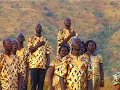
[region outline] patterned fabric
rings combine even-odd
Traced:
[[[60,77],[58,75],[54,74],[53,79],[53,84],[52,84],[55,90],[61,90],[60,83],[59,81]],[[57,57],[53,60],[52,61],[50,64],[51,67],[54,67],[54,71],[58,70],[57,69],[57,65],[58,67],[61,62],[61,57],[59,56],[55,56]]]
[[[1,82],[2,90],[18,90],[18,78],[19,69],[18,65],[19,67],[18,60],[17,59],[13,59],[10,55],[10,57],[4,54],[1,54],[0,57],[0,62],[1,70],[1,74],[0,78]]]
[[[26,76],[26,70],[27,64],[28,60],[27,62],[27,56],[28,52],[25,48],[21,48],[23,49],[17,50],[16,54],[19,59],[20,73],[21,71],[24,78],[25,80]]]
[[[49,47],[48,42],[46,38],[42,37],[31,36],[33,37],[29,37],[28,44],[27,43],[28,47],[28,48],[33,47],[39,42],[44,41],[45,43],[46,44],[42,46],[37,49],[34,53],[30,53],[29,56],[29,67],[32,68],[41,68],[45,69],[46,61],[47,61],[46,54],[50,54],[51,50],[50,45]]]
[[[91,69],[89,61],[89,57],[85,55],[82,55],[77,57],[70,54],[70,55],[65,56],[62,60],[62,62],[59,66],[55,72],[55,74],[59,75],[60,76],[65,78],[66,82],[66,84],[67,90],[87,90],[87,84],[86,86],[87,80],[90,80],[91,78]]]
[[[120,85],[120,72],[118,72],[114,75],[113,76],[113,85]]]
[[[100,81],[101,83],[100,79],[101,81],[100,74],[100,64],[102,64],[102,56],[98,54],[95,56],[90,56],[92,68],[92,76],[93,86],[94,90],[97,90],[95,89],[99,90],[100,88]]]
[[[61,30],[58,32],[57,41],[57,54],[58,56],[58,51],[60,47],[60,45],[59,44],[66,38],[70,35],[70,32],[68,30],[64,29],[65,30]],[[71,47],[72,38],[68,41],[68,43]],[[76,37],[78,35],[76,32]],[[71,31],[72,33],[72,30]]]

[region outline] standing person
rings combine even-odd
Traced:
[[[95,42],[92,40],[88,40],[86,43],[87,50],[86,54],[91,57],[90,58],[90,59],[92,67],[92,75],[93,79],[92,77],[93,83],[93,90],[100,90],[100,87],[104,87],[104,73],[102,61],[102,57],[99,53],[98,55],[96,51],[97,46]]]
[[[62,60],[62,58],[68,54],[70,50],[68,49],[70,48],[64,45],[62,45],[59,49],[59,53],[58,57],[57,55],[55,59],[51,62],[49,70],[49,79],[48,77],[49,81],[49,88],[50,86],[49,90],[61,90],[60,83],[60,77],[55,74],[54,72],[56,71],[58,65],[59,66],[61,64]]]
[[[91,71],[89,61],[89,57],[84,57],[82,56],[81,58],[80,52],[81,42],[79,38],[76,38],[72,40],[72,46],[71,53],[68,55],[64,57],[63,57],[61,66],[58,67],[56,72],[54,73],[56,74],[60,76],[60,77],[65,79],[66,80],[65,84],[64,82],[61,82],[61,86],[62,90],[92,90],[92,88]]]
[[[11,52],[13,48],[12,45],[12,40],[9,38],[7,38],[3,40],[3,42],[4,52],[0,54],[0,68],[1,74],[0,78],[2,90],[18,90],[18,75],[19,77],[18,72],[19,72],[18,69],[19,71],[18,66],[18,60],[15,59],[11,57]]]
[[[120,90],[120,72],[118,72],[114,75],[113,76],[113,80],[114,90]]]
[[[22,81],[23,83],[22,84],[25,86],[23,86],[25,90],[27,90],[27,86],[29,71],[29,65],[27,60],[28,58],[27,59],[28,55],[28,51],[24,48],[24,45],[25,37],[23,33],[19,33],[17,37],[17,40],[19,44],[18,46],[18,50],[17,50],[16,54],[20,59],[21,60],[20,63],[20,68],[23,72],[23,78],[20,78],[20,81],[19,80],[20,84],[21,84]],[[20,86],[21,86],[21,85],[20,85]]]
[[[21,65],[21,58],[19,58],[16,54],[16,53],[18,49],[18,42],[15,38],[13,41],[12,39],[12,44],[13,48],[11,52],[11,57],[17,61],[18,63],[18,75],[19,73],[18,82],[18,90],[24,90],[24,81],[22,81],[20,80],[24,78],[23,75],[24,74],[22,69],[21,71],[20,63]]]
[[[36,31],[36,35],[34,35],[30,37],[29,38],[28,43],[29,53],[30,51],[29,60],[29,65],[31,73],[31,83],[32,89],[30,90],[36,90],[37,84],[38,86],[38,90],[43,90],[44,80],[46,72],[46,70],[49,66],[50,60],[50,54],[51,50],[49,44],[48,46],[48,42],[46,38],[45,38],[41,35],[42,29],[41,25],[39,22],[36,26],[35,31]]]
[[[58,51],[61,45],[68,43],[70,47],[71,45],[72,37],[77,36],[77,34],[74,29],[73,31],[71,28],[71,19],[69,18],[65,18],[64,21],[65,29],[64,30],[60,30],[58,33],[57,38],[57,53],[58,55]]]

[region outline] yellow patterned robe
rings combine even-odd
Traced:
[[[47,60],[46,54],[50,54],[51,53],[51,49],[49,45],[48,44],[48,40],[42,36],[43,37],[38,37],[34,36],[30,37],[29,36],[28,42],[27,46],[28,44],[28,48],[33,47],[39,42],[44,41],[45,43],[46,44],[40,47],[34,52],[29,54],[29,58],[28,56],[29,62],[29,67],[32,68],[41,68],[45,69],[47,67],[45,67]]]
[[[66,84],[66,90],[87,90],[87,80],[90,80],[91,78],[91,69],[89,61],[89,57],[85,55],[82,55],[77,57],[70,54],[70,55],[65,56],[62,60],[62,63],[58,66],[56,72],[55,70],[55,74],[56,74],[64,78],[66,81],[65,86]]]
[[[0,60],[1,74],[0,78],[2,89],[3,90],[18,90],[18,73],[20,73],[19,70],[19,64],[17,59],[10,56],[8,56],[2,53],[1,55],[0,53]]]
[[[59,44],[66,38],[70,35],[70,32],[68,30],[64,29],[65,30],[61,30],[58,32],[57,41],[57,54],[58,56],[58,51],[60,47],[60,45]],[[68,42],[68,43],[71,47],[72,39],[72,37]],[[78,36],[78,34],[76,32],[76,36]],[[73,31],[72,29],[71,32]]]
[[[59,81],[60,77],[54,73],[53,79],[53,84],[52,84],[55,90],[61,90],[60,83]],[[57,70],[57,66],[59,66],[61,62],[61,57],[59,56],[57,56],[50,64],[51,67],[54,67],[54,72]]]
[[[92,68],[92,74],[93,88],[95,90],[99,90],[100,88],[100,79],[101,81],[100,72],[100,64],[102,64],[102,56],[99,54],[95,55],[97,56],[90,56]]]
[[[27,64],[28,60],[27,59],[28,50],[25,49],[25,48],[21,48],[23,49],[17,50],[16,54],[19,59],[20,57],[19,61],[20,60],[19,62],[20,66],[20,71],[21,71],[25,81],[26,77],[27,70],[26,72]]]

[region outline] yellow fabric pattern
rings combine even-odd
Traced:
[[[59,67],[55,73],[56,74],[60,76],[65,78],[66,82],[66,84],[67,90],[87,90],[87,84],[86,86],[87,80],[90,80],[91,78],[91,69],[89,61],[89,57],[88,57],[84,55],[79,56],[77,57],[70,54],[70,55],[65,56],[62,60],[62,64],[60,64],[60,69]],[[64,62],[64,66],[63,68],[63,64]]]
[[[59,81],[60,77],[58,75],[54,74],[53,79],[53,84],[52,84],[54,88],[54,90],[61,90],[60,83]],[[61,57],[59,56],[55,56],[57,57],[53,60],[52,61],[50,64],[51,67],[54,67],[54,73],[57,69],[57,65],[58,67],[61,62]]]
[[[120,72],[118,72],[114,75],[113,76],[113,85],[120,85]]]
[[[95,55],[97,56],[90,56],[92,68],[92,76],[93,86],[94,90],[98,89],[99,90],[100,88],[100,65],[102,62],[102,56],[99,54]]]
[[[100,63],[102,63],[102,56],[98,54],[99,55],[94,56],[90,56],[90,57],[92,64],[92,71],[93,75],[101,76],[100,75]]]
[[[21,71],[24,78],[25,80],[26,77],[26,73],[27,71],[26,70],[28,60],[27,62],[27,56],[28,52],[25,48],[21,48],[23,49],[17,50],[16,54],[19,59],[20,71],[20,73]]]
[[[70,32],[68,30],[64,29],[65,30],[61,30],[58,32],[57,39],[57,53],[58,55],[58,51],[60,47],[59,44],[70,35]],[[68,43],[71,47],[72,38],[68,41]],[[78,35],[76,32],[76,37]],[[71,32],[73,31],[72,29]]]
[[[46,38],[42,37],[41,37],[31,36],[33,37],[29,37],[28,42],[27,46],[28,44],[28,48],[33,47],[39,42],[44,41],[45,43],[46,44],[42,46],[37,49],[34,53],[30,53],[29,55],[29,59],[28,57],[29,61],[29,67],[32,68],[44,68],[45,70],[46,60],[47,62],[46,54],[50,54],[51,50],[50,45],[49,47],[48,42]]]
[[[18,60],[14,58],[14,60],[10,55],[10,57],[2,53],[0,56],[0,65],[2,65],[1,70],[1,74],[0,78],[1,82],[2,90],[18,90],[18,79],[19,67]]]

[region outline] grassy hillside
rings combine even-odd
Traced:
[[[9,36],[13,39],[17,34],[17,33],[21,31],[25,33],[27,41],[27,37],[34,34],[35,23],[39,21],[41,22],[43,29],[43,35],[48,38],[53,50],[52,59],[56,51],[56,38],[58,30],[63,29],[64,27],[63,21],[65,17],[70,17],[72,21],[72,28],[76,30],[79,34],[80,38],[86,41],[88,39],[92,39],[96,41],[98,46],[99,51],[103,56],[103,60],[106,78],[106,83],[107,87],[111,88],[111,83],[109,79],[115,72],[120,71],[120,20],[120,1],[116,0],[65,0],[31,0],[21,1],[17,0],[19,1],[0,1],[0,51],[1,53],[3,49],[2,46],[2,41],[4,37]]]

